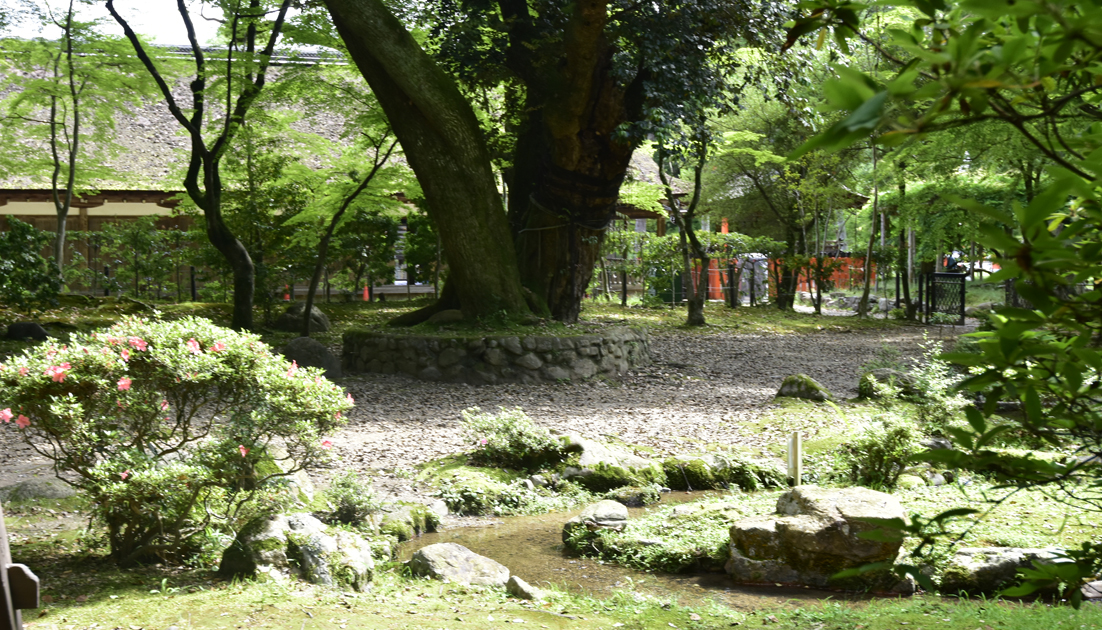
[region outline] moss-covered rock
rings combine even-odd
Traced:
[[[646,486],[627,486],[615,489],[606,493],[603,498],[615,501],[629,507],[642,507],[659,502],[661,497],[657,486],[653,485]]]
[[[943,568],[935,576],[934,580],[943,594],[954,595],[962,593],[970,595],[993,595],[1014,583],[1019,569],[1030,568],[1034,562],[1051,563],[1055,558],[1054,550],[1040,549],[1000,547],[996,548],[960,548]]]
[[[405,542],[427,532],[434,532],[439,523],[439,517],[426,506],[420,504],[404,502],[383,507],[384,512],[379,525],[379,529],[382,533],[395,536],[399,542]]]
[[[683,491],[694,490],[707,490],[722,487],[713,472],[710,465],[702,459],[696,458],[679,457],[665,459],[662,464],[667,484],[671,489]]]
[[[785,378],[777,393],[777,397],[790,397],[818,401],[832,400],[833,396],[828,389],[806,374],[795,374]]]
[[[325,585],[339,584],[361,591],[366,589],[371,579],[374,568],[373,545],[355,532],[330,529],[312,515],[299,513],[257,518],[245,525],[229,548],[224,552],[219,572],[226,577],[241,576],[245,577],[283,579],[296,576],[313,583]]]

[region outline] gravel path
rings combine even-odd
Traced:
[[[395,375],[361,375],[341,382],[357,400],[346,428],[332,438],[343,468],[380,474],[375,485],[386,494],[415,499],[418,494],[399,472],[422,462],[467,449],[459,432],[460,412],[467,408],[520,407],[541,426],[600,439],[609,435],[629,443],[650,446],[664,453],[688,453],[699,443],[722,443],[758,449],[777,439],[754,426],[761,413],[771,408],[772,398],[785,375],[803,371],[843,398],[854,396],[860,365],[874,358],[883,345],[894,347],[907,356],[916,354],[923,328],[915,327],[885,331],[774,335],[660,333],[652,335],[653,365],[633,371],[617,381],[532,385],[508,384],[482,387],[422,382]],[[0,487],[34,474],[48,474],[48,464],[17,440],[13,426],[0,426]]]
[[[923,329],[916,327],[888,331],[774,335],[660,333],[651,336],[654,364],[631,372],[618,382],[596,380],[583,383],[531,385],[509,384],[482,387],[421,382],[394,375],[367,375],[346,379],[345,385],[358,402],[347,427],[334,441],[346,467],[362,471],[385,471],[376,481],[376,488],[408,500],[416,493],[398,471],[441,456],[466,450],[459,429],[460,411],[475,406],[491,411],[499,407],[521,407],[536,423],[562,432],[574,432],[593,438],[612,436],[625,442],[653,447],[666,454],[694,451],[694,444],[723,443],[758,450],[777,439],[755,425],[760,415],[773,407],[772,399],[785,375],[806,372],[840,397],[855,397],[860,366],[874,358],[883,345],[896,348],[905,356],[916,356]]]

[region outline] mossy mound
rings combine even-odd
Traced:
[[[585,489],[595,493],[605,493],[616,489],[630,486],[665,485],[666,476],[662,468],[657,465],[653,465],[631,468],[612,465],[601,462],[587,468],[580,468],[570,465],[569,459],[563,475]]]
[[[703,459],[667,458],[662,464],[668,485],[671,489],[680,491],[717,489],[721,487],[721,482],[717,480],[710,466]]]
[[[646,486],[627,486],[615,489],[608,492],[603,495],[604,499],[612,500],[629,507],[643,507],[660,501],[661,497],[657,485],[650,485]]]
[[[389,506],[389,510],[383,515],[379,528],[381,533],[396,537],[399,542],[405,542],[427,532],[435,532],[439,522],[439,516],[423,505],[415,503],[400,502]]]

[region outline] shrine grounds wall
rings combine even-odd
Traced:
[[[614,376],[625,372],[635,366],[649,364],[651,360],[648,336],[643,329],[614,328],[599,334],[564,337],[550,336],[506,336],[445,338],[434,336],[414,336],[364,331],[348,331],[343,336],[342,367],[345,373],[402,373],[421,380],[471,383],[476,385],[509,382],[531,383],[582,380],[599,375]]]

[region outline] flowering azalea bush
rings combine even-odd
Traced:
[[[157,559],[180,559],[216,527],[230,527],[262,503],[291,495],[279,491],[288,476],[327,459],[331,442],[324,437],[338,427],[353,400],[315,368],[302,368],[271,353],[257,336],[224,329],[198,317],[171,321],[129,319],[96,333],[74,336],[69,344],[48,343],[29,349],[0,368],[0,422],[21,434],[29,445],[49,460],[68,483],[87,493],[94,502],[94,515],[105,524],[113,558],[122,565]],[[262,465],[276,457],[276,466]]]

